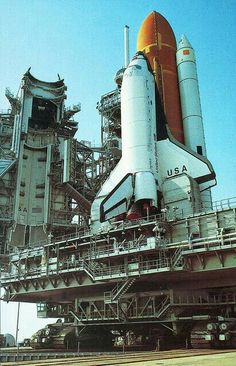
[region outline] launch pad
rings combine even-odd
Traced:
[[[235,208],[227,208],[186,218],[168,219],[165,214],[131,222],[116,222],[111,230],[94,235],[88,232],[62,237],[39,246],[22,250],[10,256],[11,271],[3,277],[2,281],[7,291],[8,300],[36,302],[39,317],[62,317],[71,323],[75,321],[78,326],[100,326],[109,329],[132,331],[150,336],[151,329],[159,335],[166,329],[173,336],[186,335],[193,324],[200,322],[206,327],[200,331],[200,335],[209,336],[209,344],[214,340],[223,343],[227,342],[227,336],[234,333],[232,326],[235,320],[236,290],[234,285],[236,237],[236,221]],[[222,330],[217,331],[213,325],[212,332],[208,330],[209,324],[221,326]],[[228,201],[233,206],[235,202]]]

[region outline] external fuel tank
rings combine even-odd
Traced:
[[[155,76],[156,84],[163,103],[165,114],[166,114],[167,122],[172,134],[179,142],[184,143],[184,135],[183,131],[181,111],[176,62],[176,43],[175,36],[171,27],[165,18],[157,12],[154,11],[149,14],[142,24],[138,34],[137,45],[137,50],[144,52],[148,59]]]

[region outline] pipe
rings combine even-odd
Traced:
[[[125,62],[124,67],[127,68],[130,60],[129,57],[129,26],[125,25],[124,30],[124,60]]]

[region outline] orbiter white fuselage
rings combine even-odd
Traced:
[[[172,137],[165,122],[165,118],[160,101],[153,74],[143,53],[139,52],[135,56],[124,73],[121,91],[121,117],[122,139],[122,158],[103,185],[98,193],[92,206],[91,217],[92,224],[106,221],[125,213],[127,214],[134,204],[141,203],[147,207],[160,209],[159,204],[163,189],[162,188],[165,181],[177,175],[183,174],[192,178],[198,183],[200,192],[215,184],[215,176],[212,166],[207,159],[187,148]]]

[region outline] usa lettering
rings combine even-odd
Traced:
[[[188,171],[187,170],[187,169],[185,165],[181,166],[183,167],[176,167],[172,169],[167,170],[167,176],[171,176],[181,174]]]

